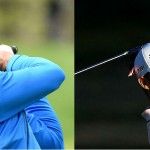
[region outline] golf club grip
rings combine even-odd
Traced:
[[[128,54],[132,54],[138,52],[142,49],[143,45],[141,46],[139,46],[132,49],[128,51]]]

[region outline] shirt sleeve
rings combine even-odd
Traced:
[[[53,64],[53,65],[48,62],[44,62],[42,65],[42,63],[37,65],[27,67],[23,69],[14,71],[0,72],[0,122],[1,122],[9,118],[35,102],[39,99],[45,96],[59,88],[65,77],[64,73],[57,65]]]

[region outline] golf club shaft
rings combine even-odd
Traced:
[[[75,73],[75,75],[79,74],[86,71],[94,68],[101,65],[111,61],[117,59],[126,55],[132,54],[141,50],[143,46],[144,45],[140,46],[139,46],[132,49],[121,54],[114,57],[108,59],[104,61],[98,63],[94,65],[90,66]]]
[[[106,60],[98,63],[94,65],[90,66],[75,73],[75,75],[79,74],[86,71],[94,68],[98,66],[113,60],[119,58],[128,54],[128,50],[127,52],[125,52],[121,54]]]

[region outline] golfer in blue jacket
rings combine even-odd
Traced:
[[[60,67],[52,62],[42,58],[34,57],[30,57],[22,55],[14,55],[16,52],[16,48],[5,45],[0,45],[0,101],[0,149],[64,149],[63,135],[62,131],[61,126],[55,113],[52,107],[45,96],[46,96],[59,88],[65,78],[64,73]]]

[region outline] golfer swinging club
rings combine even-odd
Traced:
[[[146,43],[136,57],[134,61],[134,65],[129,74],[129,76],[131,76],[135,73],[138,79],[138,81],[141,86],[145,92],[149,99],[150,99],[150,43],[147,44]],[[149,144],[150,142],[150,108],[147,108],[142,114],[142,116],[146,119],[147,123],[148,138]]]
[[[65,77],[64,73],[59,66],[45,59],[36,57],[30,57],[22,55],[15,55],[17,50],[15,47],[11,47],[6,45],[0,45],[0,101],[0,149],[64,149],[63,135],[62,131],[61,126],[54,111],[52,107],[49,103],[45,96],[46,96],[59,88]]]

